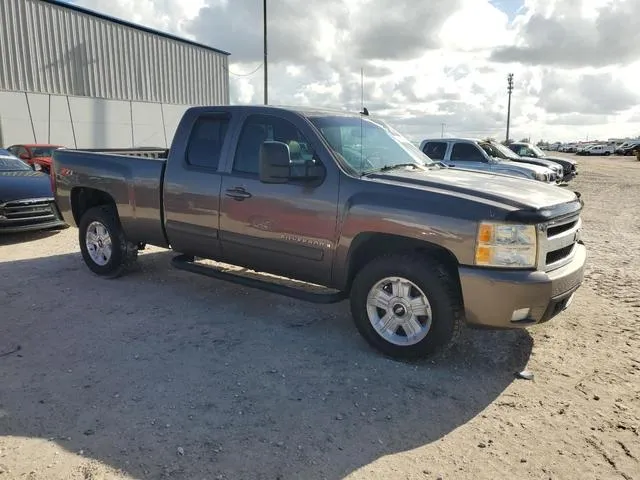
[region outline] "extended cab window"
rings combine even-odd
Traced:
[[[485,162],[485,159],[478,148],[474,145],[469,143],[456,143],[452,149],[451,158],[452,162],[453,161]]]
[[[259,154],[262,143],[266,141],[276,141],[285,143],[289,146],[292,164],[301,163],[314,158],[314,152],[311,146],[299,130],[290,122],[284,119],[272,116],[255,115],[248,118],[243,127],[238,143],[233,166],[233,172],[259,175]]]
[[[222,116],[203,116],[198,119],[193,128],[189,141],[187,153],[187,161],[189,165],[210,169],[217,170],[220,161],[221,151],[227,131],[229,123],[229,119]]]
[[[427,142],[424,148],[423,152],[430,158],[436,160],[443,160],[446,152],[447,143],[443,142]]]

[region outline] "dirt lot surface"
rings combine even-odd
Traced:
[[[82,263],[77,243],[77,230],[0,239],[0,479],[331,479],[451,479],[470,478],[593,479],[640,478],[640,162],[627,158],[580,158],[581,175],[569,187],[581,192],[586,203],[584,237],[590,253],[587,278],[569,311],[549,323],[526,331],[493,332],[468,331],[458,349],[428,361],[409,364],[387,360],[370,349],[356,333],[346,303],[329,306],[310,305],[171,269],[171,253],[154,247],[142,253],[136,271],[114,282],[94,277]],[[526,368],[536,374],[533,381],[518,379],[513,374]]]

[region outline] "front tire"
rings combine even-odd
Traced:
[[[426,256],[415,254],[395,254],[376,258],[359,271],[354,280],[351,293],[351,309],[356,327],[369,344],[387,356],[399,359],[413,359],[424,358],[452,345],[459,336],[463,324],[462,305],[455,278],[440,263]]]
[[[116,278],[123,274],[126,269],[136,261],[138,253],[137,245],[127,240],[121,227],[115,206],[99,206],[89,209],[82,217],[79,224],[79,240],[81,252],[84,260],[89,269],[97,275],[107,278]]]

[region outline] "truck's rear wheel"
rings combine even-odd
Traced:
[[[79,224],[79,240],[81,252],[84,260],[91,271],[100,276],[108,278],[115,278],[121,275],[137,258],[138,251],[137,244],[127,241],[119,221],[116,209],[112,206],[100,206],[89,209],[82,217]]]
[[[423,255],[386,255],[374,260],[363,268],[354,279],[351,294],[351,310],[357,329],[372,346],[387,355],[395,358],[414,359],[428,356],[452,344],[462,328],[462,309],[454,278],[441,266]]]

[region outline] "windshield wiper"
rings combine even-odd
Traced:
[[[414,167],[418,168],[423,166],[415,163],[399,163],[397,164],[389,164],[374,170],[363,172],[363,175],[367,175],[373,173],[382,172],[392,170],[397,168],[406,167]]]

